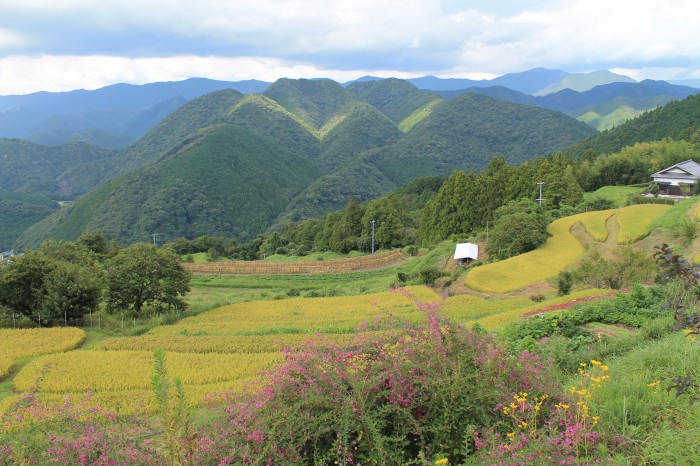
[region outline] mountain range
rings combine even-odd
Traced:
[[[255,80],[233,82],[196,78],[181,81],[156,83],[141,85],[118,84],[91,91],[83,90],[56,93],[42,92],[25,95],[0,96],[0,138],[19,138],[45,145],[55,145],[70,141],[82,141],[107,149],[121,150],[129,147],[165,117],[192,99],[221,89],[233,89],[245,94],[264,92],[272,83]],[[668,84],[649,86],[649,80],[638,83],[631,78],[604,70],[587,73],[571,74],[561,70],[537,68],[523,72],[508,74],[487,80],[427,77],[407,79],[419,89],[449,98],[468,92],[479,92],[495,98],[557,110],[579,119],[599,130],[609,128],[652,108],[700,91],[696,86]],[[381,80],[385,78],[367,76],[342,84],[347,87],[355,83]],[[626,84],[625,95],[617,95],[621,84]],[[592,93],[593,88],[602,88]]]
[[[74,239],[86,231],[97,231],[125,243],[147,240],[155,232],[165,237],[210,235],[233,236],[246,240],[276,223],[315,216],[344,206],[350,196],[361,202],[382,195],[417,177],[486,167],[492,155],[500,154],[513,165],[566,147],[595,133],[593,128],[555,111],[497,100],[478,94],[466,94],[450,100],[421,91],[408,82],[396,79],[352,83],[346,87],[334,81],[279,79],[260,94],[243,94],[234,90],[220,90],[192,100],[164,119],[128,149],[103,157],[95,156],[73,161],[70,173],[103,174],[101,182],[93,183],[95,188],[29,228],[19,239],[18,245],[35,245],[46,238]],[[13,178],[24,178],[30,171],[15,170]],[[40,165],[43,159],[37,155],[35,162]]]
[[[164,237],[214,235],[249,239],[274,225],[311,217],[343,207],[349,197],[362,201],[375,198],[423,175],[447,175],[453,170],[482,170],[494,155],[503,155],[511,165],[566,148],[595,135],[596,130],[580,121],[614,113],[632,115],[700,91],[659,81],[613,82],[578,91],[566,89],[544,95],[532,95],[563,82],[594,84],[596,80],[619,79],[611,73],[592,73],[589,80],[557,70],[537,69],[485,81],[447,80],[430,77],[407,80],[366,77],[345,84],[327,80],[281,79],[271,84],[258,81],[232,83],[199,79],[142,86],[118,85],[96,90],[0,97],[0,134],[21,129],[23,119],[13,116],[32,115],[44,132],[26,126],[12,139],[0,139],[0,247],[36,245],[46,239],[75,239],[86,231],[98,231],[123,243],[148,240],[154,232]],[[51,134],[68,138],[55,146],[25,140]],[[97,143],[90,136],[103,142],[105,134],[120,144]],[[427,90],[417,86],[442,88]]]

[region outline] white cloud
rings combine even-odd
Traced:
[[[0,80],[2,87],[0,95],[23,94],[42,90],[54,92],[82,89],[96,89],[112,83],[125,83],[142,84],[151,82],[183,80],[192,77],[206,77],[219,80],[238,81],[253,78],[270,82],[282,77],[297,78],[312,78],[327,77],[342,82],[348,81],[370,73],[379,76],[408,78],[422,75],[418,73],[409,73],[393,70],[355,70],[349,71],[319,68],[309,64],[288,63],[274,58],[262,57],[246,57],[240,58],[218,57],[180,56],[161,58],[131,58],[103,56],[41,56],[37,57],[14,57],[0,58]]]
[[[25,39],[19,35],[9,30],[0,29],[0,51],[4,49],[8,49],[19,46],[25,43]]]
[[[491,0],[263,0],[22,0],[0,0],[0,51],[3,67],[30,62],[53,75],[31,77],[29,81],[61,88],[102,86],[120,79],[135,82],[151,79],[172,80],[192,76],[232,79],[326,76],[343,80],[366,74],[380,75],[385,70],[397,76],[428,74],[443,76],[483,76],[522,71],[539,66],[576,72],[607,68],[623,68],[644,77],[653,72],[676,78],[693,77],[700,67],[700,30],[694,17],[695,3],[688,0],[665,2],[645,0],[535,0],[524,2],[495,2]],[[21,71],[2,69],[1,94],[24,85]],[[52,63],[67,63],[75,69]]]

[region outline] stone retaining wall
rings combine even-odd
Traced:
[[[277,275],[294,274],[328,274],[352,272],[380,268],[395,264],[403,260],[403,254],[399,249],[387,252],[357,257],[347,259],[283,262],[241,261],[194,263],[182,263],[185,269],[196,274],[221,274],[254,275],[273,274]]]

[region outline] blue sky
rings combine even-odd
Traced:
[[[602,0],[469,1],[447,0],[0,0],[0,95],[96,88],[119,82],[137,83],[179,80],[197,76],[226,80],[328,77],[343,82],[365,75],[407,77],[425,76],[484,78],[541,67],[577,72],[607,69],[639,79],[700,79],[700,28],[695,14],[696,4],[690,1]]]

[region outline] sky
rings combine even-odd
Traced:
[[[144,83],[201,77],[231,81],[254,79],[271,82],[279,78],[330,78],[343,83],[366,75],[407,78],[429,75],[481,79],[542,67],[575,73],[606,69],[638,79],[700,79],[700,34],[695,3],[688,0],[671,1],[623,0],[534,0],[530,1],[470,0],[0,0],[0,95],[99,88],[113,83]]]

